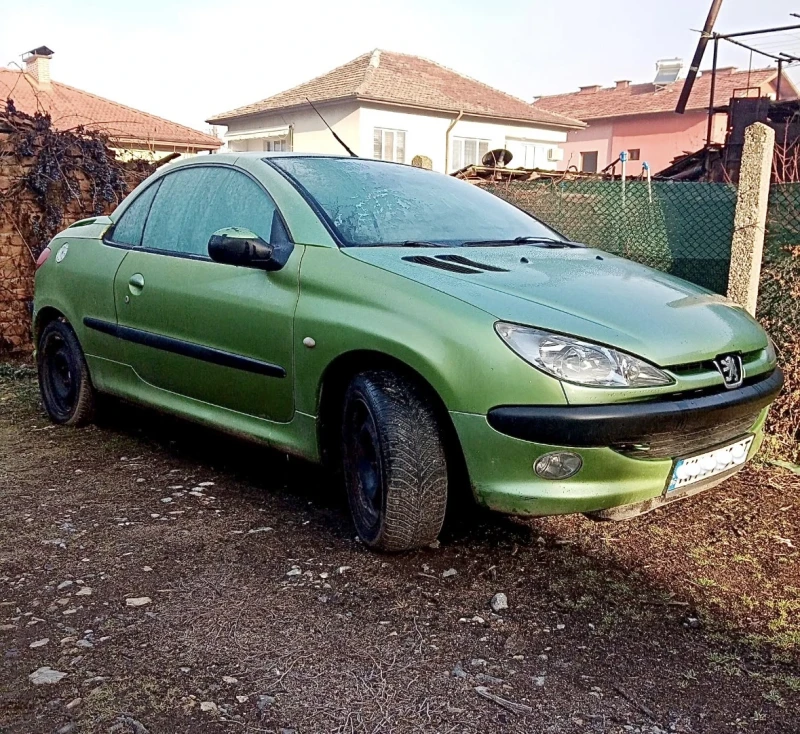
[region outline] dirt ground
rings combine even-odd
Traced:
[[[42,414],[30,370],[0,367],[0,733],[102,733],[376,732],[633,732],[800,732],[800,477],[785,468],[758,463],[719,488],[625,524],[596,524],[579,516],[524,521],[481,512],[448,528],[438,547],[398,556],[375,555],[355,540],[344,498],[324,472],[273,452],[128,406],[113,405],[100,424],[82,431],[53,427]],[[497,592],[507,595],[508,608],[493,613],[489,603]]]

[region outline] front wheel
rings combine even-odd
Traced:
[[[448,489],[447,466],[441,430],[433,410],[423,391],[412,381],[394,372],[381,370],[361,373],[352,380],[345,396],[343,418],[343,473],[353,519],[359,536],[368,546],[385,551],[403,551],[429,544],[436,539],[444,521]]]
[[[42,331],[37,348],[37,362],[40,391],[45,409],[53,422],[71,426],[80,426],[89,423],[94,415],[95,403],[95,394],[83,353],[75,333],[65,321],[55,320],[47,324]]]

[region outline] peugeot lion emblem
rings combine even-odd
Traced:
[[[730,354],[717,357],[713,362],[721,374],[726,388],[731,389],[738,388],[743,383],[743,369],[741,356],[737,354]]]

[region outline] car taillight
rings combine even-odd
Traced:
[[[38,258],[36,262],[36,268],[39,268],[45,263],[52,253],[50,248],[48,245],[41,253]]]

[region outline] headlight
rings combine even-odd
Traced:
[[[499,322],[494,325],[498,334],[512,350],[532,365],[560,380],[590,386],[621,387],[646,387],[673,384],[673,379],[660,369],[636,357],[609,347],[585,342],[574,338],[514,324]]]

